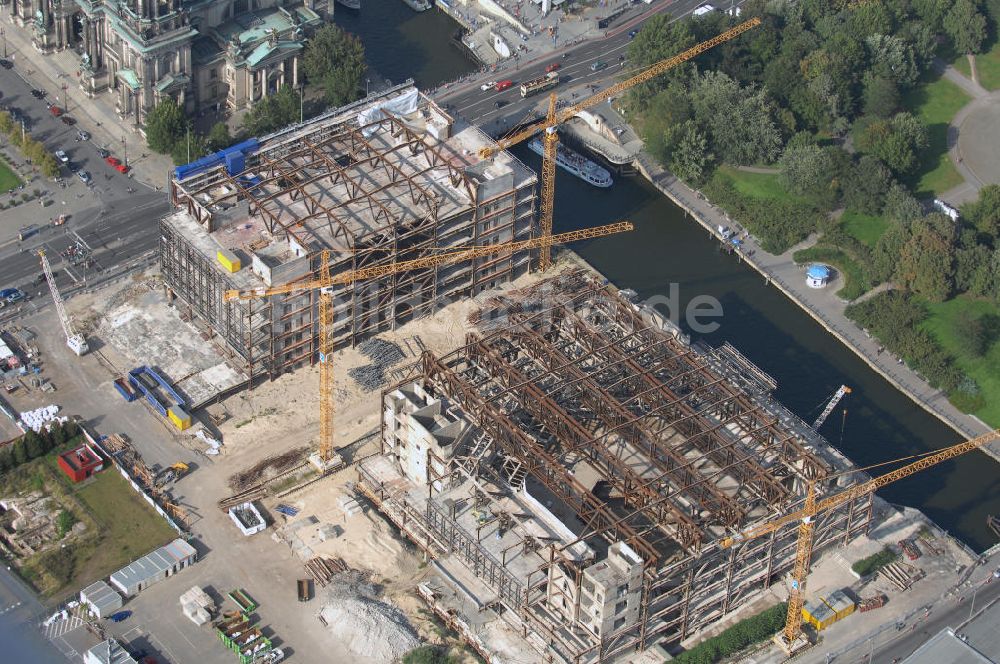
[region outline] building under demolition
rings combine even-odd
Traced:
[[[694,634],[777,583],[793,568],[796,525],[727,549],[719,546],[721,537],[801,507],[809,481],[816,481],[819,497],[866,478],[801,420],[770,398],[775,382],[728,345],[715,349],[688,342],[659,316],[584,278],[566,275],[543,283],[520,302],[509,301],[494,334],[469,333],[466,345],[441,358],[425,352],[419,369],[383,394],[382,453],[360,464],[358,487],[410,538],[431,555],[443,579],[470,610],[463,618],[454,606],[443,613],[472,624],[491,608],[548,662],[599,662],[662,642],[673,643]],[[873,501],[869,493],[817,518],[816,548],[848,541],[868,529]],[[496,320],[497,311],[486,311],[482,321]]]
[[[183,301],[182,314],[204,320],[247,375],[276,377],[285,371],[316,360],[318,345],[318,291],[307,291],[247,301],[224,302],[224,291],[261,289],[319,277],[322,251],[330,251],[332,275],[383,263],[413,259],[451,248],[532,239],[537,233],[534,173],[507,152],[482,161],[477,151],[493,141],[476,127],[460,124],[409,83],[261,139],[248,141],[175,170],[168,187],[175,211],[161,221],[160,253],[163,277],[169,290]],[[334,344],[346,346],[432,311],[454,298],[469,296],[528,272],[533,252],[520,252],[392,275],[358,284],[334,286]]]

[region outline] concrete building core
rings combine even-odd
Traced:
[[[269,136],[240,145],[206,165],[177,168],[168,188],[175,211],[161,221],[160,256],[164,280],[171,294],[183,300],[181,311],[206,321],[250,377],[276,377],[285,371],[317,361],[319,291],[307,291],[239,302],[223,302],[224,291],[267,288],[319,277],[322,251],[329,251],[331,276],[365,267],[427,256],[446,250],[531,239],[537,235],[535,174],[508,152],[481,161],[477,151],[493,141],[476,127],[461,124],[408,83]],[[334,286],[333,341],[336,347],[349,345],[433,311],[452,300],[470,296],[529,272],[534,251],[522,251]]]
[[[489,608],[535,651],[533,659],[574,663],[611,661],[626,653],[688,638],[785,579],[795,560],[796,524],[725,549],[719,539],[802,507],[809,483],[815,481],[819,498],[868,478],[807,425],[772,398],[775,381],[732,348],[693,344],[653,311],[633,304],[611,289],[585,279],[552,278],[510,302],[497,301],[469,320],[504,320],[495,333],[469,333],[464,346],[440,358],[427,351],[413,373],[383,393],[382,452],[358,465],[358,489],[433,559],[440,577],[461,596],[455,606],[437,606],[445,592],[434,592],[434,610],[456,615],[455,624],[482,622],[482,612]],[[868,493],[816,518],[816,549],[848,541],[869,529],[873,499]],[[470,601],[479,610],[463,617],[458,612]],[[483,643],[475,633],[467,638],[476,648]]]

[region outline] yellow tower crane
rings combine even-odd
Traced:
[[[332,363],[333,341],[330,337],[333,323],[333,308],[332,295],[328,289],[332,286],[370,279],[375,279],[411,270],[429,268],[471,260],[480,257],[538,248],[549,248],[553,245],[601,237],[633,230],[633,226],[629,221],[553,235],[543,236],[528,240],[467,248],[404,261],[392,262],[341,273],[330,276],[330,251],[322,251],[319,279],[291,283],[269,288],[262,287],[245,291],[229,290],[224,293],[224,301],[248,300],[295,292],[319,290],[319,350],[320,372],[320,437],[317,454],[311,456],[310,461],[323,473],[339,464],[340,460],[334,453],[333,434],[333,368]]]
[[[580,111],[601,103],[622,92],[651,79],[677,66],[720,44],[728,41],[759,25],[762,21],[755,17],[689,49],[679,54],[661,61],[632,77],[620,82],[577,103],[561,110],[556,109],[556,93],[550,94],[546,118],[498,140],[495,144],[481,148],[479,154],[481,158],[488,158],[508,148],[531,138],[540,132],[544,131],[540,215],[541,237],[551,236],[553,225],[554,192],[558,136],[556,132],[558,125],[573,117]],[[539,259],[539,269],[544,272],[551,264],[550,245],[541,247]]]
[[[816,516],[863,495],[877,490],[889,484],[976,449],[1000,438],[1000,428],[973,439],[924,455],[919,459],[888,473],[849,488],[841,492],[817,501],[814,482],[809,483],[804,508],[768,522],[751,527],[735,535],[722,539],[720,545],[725,548],[771,533],[793,522],[798,522],[798,536],[792,586],[788,603],[785,629],[774,639],[788,654],[796,650],[801,632],[803,598],[812,554],[814,524]]]

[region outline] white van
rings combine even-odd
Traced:
[[[699,6],[693,10],[692,15],[695,16],[702,16],[717,10],[713,5],[705,3]]]

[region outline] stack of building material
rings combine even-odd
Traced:
[[[232,507],[228,510],[230,517],[245,536],[249,536],[266,529],[266,523],[264,519],[252,502],[245,502],[240,505]]]
[[[363,509],[355,496],[348,494],[342,494],[338,499],[338,504],[344,512],[346,516],[351,517]]]
[[[886,599],[884,595],[880,594],[874,597],[862,600],[858,607],[858,612],[865,612],[880,608],[884,605]]]
[[[306,570],[321,587],[325,587],[331,580],[335,576],[351,568],[342,560],[335,558],[315,557],[305,563]]]
[[[38,433],[51,422],[65,422],[69,419],[65,417],[58,417],[57,414],[60,408],[58,405],[49,405],[33,410],[21,412],[21,421],[25,429],[30,429]]]
[[[877,571],[884,578],[901,590],[906,590],[918,579],[922,576],[922,571],[912,566],[897,561],[884,566]]]
[[[211,620],[211,615],[215,608],[215,604],[209,596],[198,586],[194,586],[186,592],[180,596],[180,603],[184,614],[198,626],[205,624]]]

